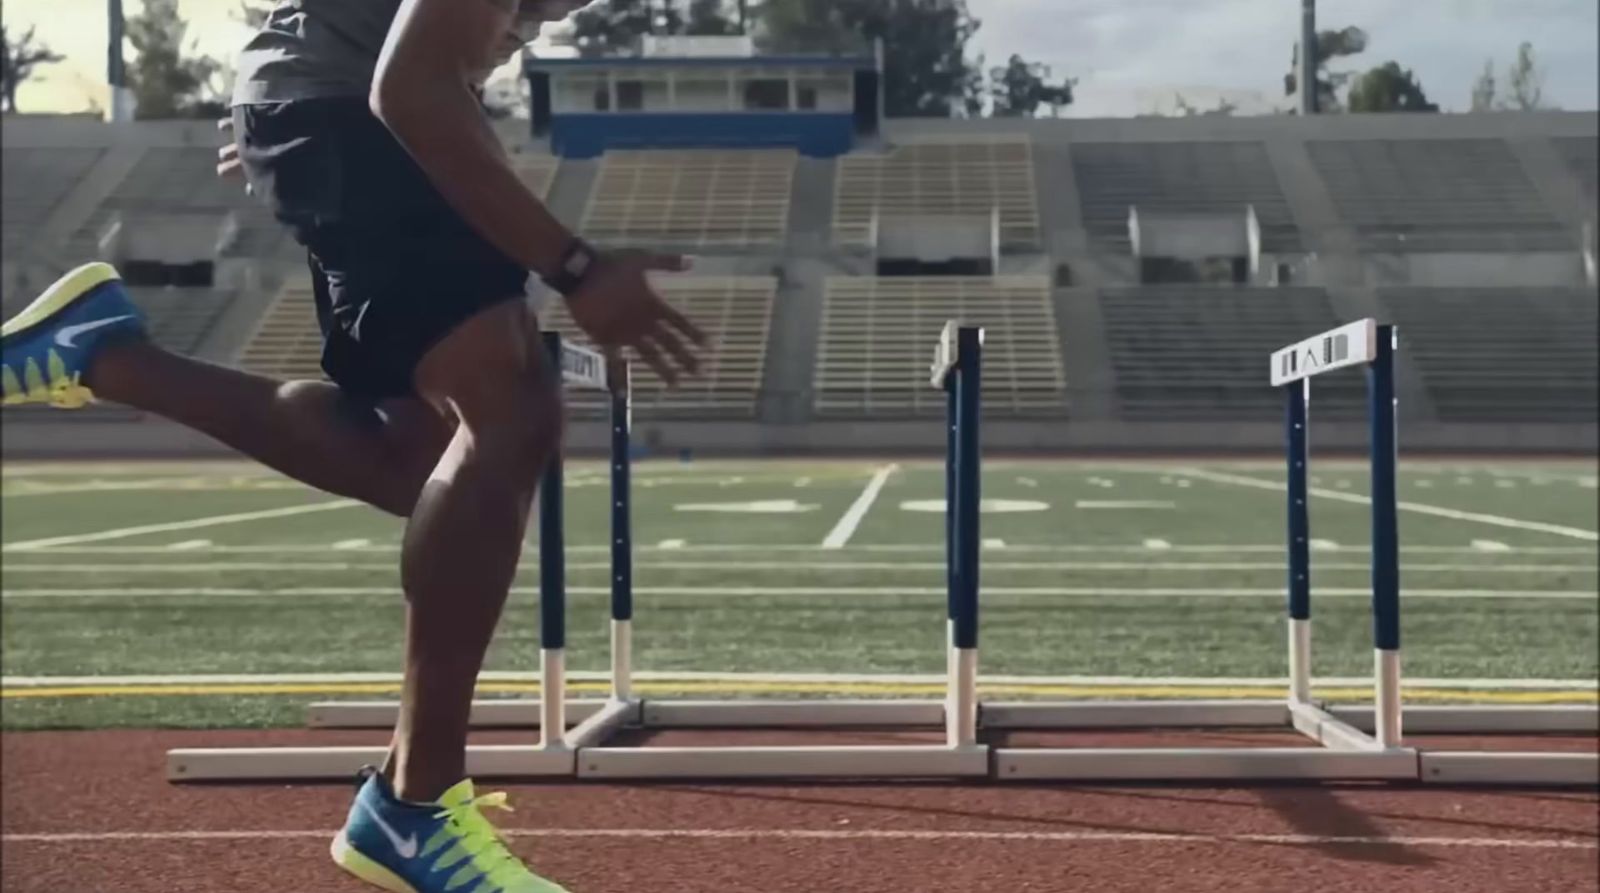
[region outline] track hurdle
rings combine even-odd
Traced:
[[[939,745],[827,746],[583,747],[578,755],[577,776],[598,779],[690,778],[747,779],[812,778],[980,778],[989,775],[989,749],[977,739],[978,582],[981,347],[982,331],[949,323],[941,333],[931,370],[931,385],[947,392],[949,451],[946,464],[947,632],[947,677],[945,701],[871,700],[707,701],[643,700],[639,724],[646,729],[860,728],[917,729],[944,726],[945,742]]]
[[[540,743],[532,745],[468,746],[467,773],[477,778],[571,776],[575,772],[576,749],[608,735],[637,716],[637,704],[626,697],[631,651],[631,543],[628,536],[628,477],[629,379],[625,364],[608,365],[599,352],[564,342],[558,333],[544,333],[543,342],[553,365],[560,369],[563,386],[606,390],[610,395],[614,445],[623,447],[612,463],[613,580],[612,625],[614,685],[611,699],[568,703],[566,694],[564,522],[564,464],[560,451],[550,460],[541,479],[539,503],[541,699],[533,701],[476,701],[473,706],[473,725],[527,725],[540,729]],[[182,749],[168,751],[168,780],[179,782],[297,779],[301,780],[349,779],[365,765],[380,765],[387,756],[387,745],[340,747]],[[331,703],[312,706],[313,726],[392,729],[398,716],[397,703]]]
[[[977,499],[981,333],[950,325],[943,332],[932,369],[932,384],[948,392],[950,449],[946,465],[946,539],[950,563],[947,576],[948,682],[945,700],[762,700],[758,701],[643,699],[634,696],[632,685],[632,574],[629,517],[627,406],[618,385],[626,380],[612,372],[612,697],[608,703],[572,702],[568,711],[606,719],[586,719],[566,735],[566,743],[577,751],[576,775],[583,778],[914,778],[981,777],[988,773],[988,750],[977,742]],[[642,730],[841,729],[932,729],[944,725],[944,745],[803,747],[610,747],[605,742],[622,726]],[[396,704],[313,704],[312,723],[328,727],[389,727],[396,717]],[[474,704],[474,722],[486,725],[539,727],[541,701],[487,701]]]
[[[472,725],[539,729],[538,746],[469,747],[467,772],[480,779],[575,775],[581,778],[978,778],[989,774],[989,750],[977,742],[977,500],[981,332],[950,325],[939,342],[932,382],[949,393],[951,453],[947,459],[947,548],[951,557],[947,609],[949,679],[945,700],[643,700],[633,690],[632,583],[629,378],[625,365],[604,369],[601,355],[546,336],[552,354],[560,356],[565,384],[608,389],[611,399],[611,697],[602,701],[565,699],[565,608],[562,507],[562,462],[553,460],[542,483],[540,511],[541,595],[541,699],[475,701]],[[178,750],[168,753],[168,777],[175,781],[344,779],[385,757],[385,747]],[[621,729],[935,729],[944,726],[943,744],[893,746],[697,747],[613,747],[604,745]],[[398,717],[398,704],[391,702],[331,702],[310,706],[313,727],[390,729]]]
[[[1423,750],[1406,744],[1402,723],[1414,733],[1567,732],[1591,734],[1600,727],[1594,707],[1422,707],[1403,710],[1401,702],[1399,555],[1396,489],[1397,435],[1394,378],[1395,329],[1366,318],[1273,352],[1270,358],[1270,383],[1284,391],[1286,402],[1288,573],[1287,588],[1289,688],[1284,702],[1217,701],[1036,704],[983,704],[984,729],[1272,728],[1296,730],[1317,746],[1254,748],[995,748],[995,768],[1000,780],[1373,780],[1572,785],[1600,784],[1600,764],[1594,754],[1458,753]],[[1365,366],[1369,400],[1374,658],[1373,706],[1329,706],[1315,701],[1311,673],[1311,603],[1308,492],[1310,382],[1316,376],[1356,366]]]

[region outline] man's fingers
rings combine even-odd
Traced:
[[[669,324],[697,345],[704,346],[707,342],[707,337],[703,331],[681,312],[663,300],[661,304],[661,315]]]
[[[238,147],[236,143],[229,143],[218,150],[218,156],[219,162],[226,162],[238,158]]]
[[[217,120],[217,129],[222,132],[231,132],[234,128],[234,122],[232,116],[223,118]]]
[[[678,380],[677,372],[670,363],[666,362],[657,348],[648,339],[639,339],[632,346],[643,362],[650,366],[663,381],[670,387],[675,387]]]
[[[226,179],[241,175],[242,169],[242,163],[236,158],[221,161],[217,164],[216,171],[219,178]]]
[[[698,373],[699,369],[699,360],[667,326],[662,325],[657,327],[649,337],[671,354],[681,368],[691,375]]]

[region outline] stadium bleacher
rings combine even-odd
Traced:
[[[1037,248],[1041,242],[1031,142],[1027,138],[998,137],[989,139],[905,143],[891,147],[886,153],[855,154],[839,159],[833,229],[836,245],[871,247],[874,222],[884,217],[937,216],[989,216],[998,208],[1001,248]]]
[[[256,330],[243,347],[238,358],[239,365],[246,370],[282,379],[325,379],[320,366],[322,339],[315,315],[311,282],[302,276],[286,283],[262,317]]]
[[[1247,206],[1253,206],[1261,226],[1263,250],[1271,253],[1299,251],[1301,238],[1264,146],[1254,142],[1161,143],[1075,143],[1071,148],[1075,178],[1078,184],[1085,225],[1091,236],[1109,249],[1124,252],[1129,248],[1129,208],[1170,213],[1243,214]]]
[[[937,414],[945,410],[945,397],[928,385],[929,352],[946,322],[952,319],[986,327],[983,386],[985,415],[1061,415],[1067,408],[1064,371],[1048,280],[1041,277],[838,278],[829,278],[814,382],[815,410],[822,415],[884,416]]]
[[[1139,421],[1209,420],[1264,421],[1282,417],[1283,397],[1267,384],[1269,355],[1280,347],[1343,324],[1323,290],[1314,288],[1256,288],[1228,289],[1182,286],[1143,286],[1103,289],[1100,294],[1107,346],[1116,380],[1116,392],[1122,418]],[[1352,417],[1362,412],[1365,383],[1357,373],[1319,378],[1313,402],[1317,416]]]
[[[806,159],[792,150],[615,150],[593,162],[563,162],[521,126],[506,130],[513,168],[564,217],[601,243],[705,253],[696,278],[664,277],[662,289],[714,336],[706,375],[671,393],[641,369],[635,395],[641,418],[750,423],[845,418],[872,439],[871,420],[936,416],[944,403],[923,381],[929,340],[949,317],[989,327],[986,414],[1047,420],[1075,415],[1101,423],[1278,421],[1280,397],[1265,385],[1260,354],[1360,315],[1379,315],[1402,326],[1402,385],[1410,389],[1408,435],[1448,446],[1450,425],[1568,425],[1551,443],[1592,442],[1595,304],[1577,232],[1593,225],[1598,150],[1591,117],[1553,113],[1526,117],[1527,132],[1507,128],[1506,116],[1444,115],[1427,127],[1384,119],[1267,120],[895,123],[883,138],[837,159]],[[238,356],[245,367],[282,377],[320,377],[320,341],[301,262],[263,204],[214,176],[210,127],[154,123],[123,132],[25,119],[9,120],[4,146],[5,310],[13,313],[69,264],[98,255],[96,240],[114,218],[125,222],[233,217],[239,233],[216,269],[216,287],[137,288],[157,341],[182,352]],[[1253,206],[1277,270],[1290,269],[1296,287],[1139,286],[1127,260],[1129,207],[1175,216],[1232,214]],[[910,218],[972,217],[998,213],[1004,253],[999,277],[870,278],[878,224]],[[1316,412],[1354,422],[1363,411],[1360,375],[1319,381]],[[1482,282],[1428,253],[1481,253],[1496,275]],[[241,298],[270,307],[254,331],[226,311]],[[1077,196],[1077,209],[1048,207],[1058,187]],[[281,281],[293,283],[269,303],[255,283]],[[578,417],[596,415],[598,399],[573,394]],[[64,237],[48,246],[37,235],[51,220]],[[1095,350],[1064,355],[1064,345],[1093,337]],[[572,332],[558,305],[546,322]]]
[[[619,151],[605,154],[584,218],[583,230],[595,242],[612,245],[689,247],[746,246],[782,243],[786,235],[794,172],[798,156],[793,150],[680,150],[672,151]]]
[[[1406,288],[1380,290],[1380,297],[1441,421],[1479,423],[1564,422],[1595,423],[1597,394],[1597,305],[1593,289]]]
[[[68,253],[78,258],[98,257],[96,241],[112,218],[136,224],[140,217],[179,214],[215,215],[220,222],[223,216],[232,213],[238,225],[237,236],[224,252],[225,256],[256,257],[271,253],[286,236],[264,203],[247,196],[237,181],[219,179],[215,174],[216,148],[199,146],[177,148],[159,147],[149,148],[131,170],[99,206],[74,237]]]
[[[8,257],[23,249],[71,190],[106,153],[102,147],[76,147],[72,148],[7,148],[0,156],[0,190],[3,194],[3,251]]]
[[[1434,140],[1321,140],[1308,143],[1310,154],[1342,218],[1355,228],[1367,250],[1386,252],[1561,250],[1570,248],[1574,239],[1555,220],[1505,141],[1496,139],[1442,139]]]

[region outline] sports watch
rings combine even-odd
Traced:
[[[598,261],[599,256],[595,249],[580,238],[575,238],[563,252],[556,271],[552,274],[542,278],[546,285],[564,298],[568,298],[582,286]]]

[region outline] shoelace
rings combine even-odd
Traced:
[[[500,831],[482,814],[482,809],[491,808],[509,812],[515,811],[507,804],[507,795],[503,792],[492,792],[435,813],[435,818],[442,818],[459,833],[458,844],[472,865],[489,885],[484,893],[516,893],[516,885],[531,879],[526,867],[506,846]]]

